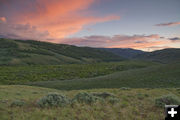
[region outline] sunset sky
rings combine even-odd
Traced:
[[[0,37],[27,40],[36,40],[57,43],[62,43],[80,46],[98,47],[115,48],[132,48],[144,50],[149,51],[166,48],[180,48],[180,0],[0,0]]]

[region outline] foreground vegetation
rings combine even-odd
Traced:
[[[135,61],[124,61],[122,62],[100,63],[88,64],[79,64],[59,65],[43,65],[23,66],[0,66],[0,84],[21,84],[29,82],[46,81],[66,80],[73,79],[86,78],[90,78],[105,75],[113,73],[119,71],[123,71],[133,69],[142,68],[154,65],[158,65],[156,64],[151,62]]]
[[[59,81],[59,80],[54,81],[36,82],[30,83],[27,85],[39,86],[64,90],[86,89],[101,88],[118,88],[122,87],[141,88],[166,88],[170,87],[172,88],[176,87],[180,87],[180,62],[175,64],[157,65],[144,68],[132,69],[117,72],[107,75],[91,78],[76,79],[63,81]]]
[[[164,115],[164,108],[156,106],[156,99],[160,97],[168,94],[172,94],[179,98],[180,96],[180,90],[171,88],[169,89],[132,89],[128,88],[110,89],[100,89],[84,90],[62,91],[57,90],[53,89],[34,87],[26,86],[4,86],[0,85],[0,119],[5,120],[13,119],[14,120],[36,120],[40,119],[47,120],[72,120],[76,119],[81,120],[114,120],[129,120],[136,119],[159,120],[163,120],[165,116]],[[96,102],[92,104],[80,103],[76,103],[73,105],[69,105],[57,107],[45,108],[39,107],[36,102],[42,98],[42,97],[48,95],[46,94],[55,92],[57,93],[66,95],[70,99],[74,98],[77,94],[82,92],[93,93],[97,93],[106,92],[111,93],[116,96],[119,100],[119,102],[112,104],[108,102]],[[16,106],[11,106],[12,102],[16,100],[20,100],[26,103],[20,107]]]

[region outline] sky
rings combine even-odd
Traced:
[[[114,48],[131,48],[138,49],[146,51],[150,51],[167,48],[180,48],[180,0],[0,0],[0,37],[15,39],[30,40],[46,41],[47,42],[68,44],[72,45],[81,46],[97,47]]]

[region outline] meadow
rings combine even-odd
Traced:
[[[101,76],[113,73],[119,71],[123,71],[133,69],[142,68],[153,65],[157,65],[157,63],[141,61],[123,61],[121,62],[98,63],[86,64],[75,64],[55,65],[36,65],[24,66],[20,65],[12,66],[0,66],[0,84],[23,84],[28,82],[47,81],[54,81],[58,80],[58,81],[74,79],[85,78],[91,78],[99,76]]]
[[[122,88],[114,89],[101,89],[81,90],[77,90],[67,91],[52,89],[37,87],[24,86],[16,85],[0,85],[0,116],[1,120],[59,120],[75,120],[73,119],[80,120],[130,120],[135,119],[142,120],[146,119],[147,120],[164,120],[164,108],[155,106],[155,99],[160,96],[169,94],[173,94],[180,97],[180,90],[175,88],[159,89],[126,89]],[[77,103],[73,105],[68,105],[64,107],[60,107],[42,108],[38,107],[36,103],[38,99],[52,92],[60,93],[64,94],[70,98],[73,98],[77,93],[82,92],[86,92],[91,93],[96,92],[108,92],[114,94],[119,100],[118,102],[113,104],[106,102],[98,102],[91,104],[87,104]],[[10,106],[14,100],[21,100],[25,101],[25,105],[21,107],[15,106]]]
[[[180,86],[180,63],[175,63],[177,64],[172,64],[154,65],[142,68],[131,69],[122,71],[118,71],[114,73],[102,76],[100,76],[92,78],[88,78],[76,79],[60,81],[58,80],[52,81],[34,82],[28,83],[28,85],[39,86],[51,88],[54,88],[62,90],[66,90],[85,89],[104,88],[118,88],[122,87],[141,88],[175,88]]]
[[[172,104],[180,104],[180,81],[179,83],[180,75],[180,63],[175,63],[165,64],[153,62],[133,60],[125,60],[127,61],[113,62],[106,62],[86,64],[73,64],[51,65],[18,65],[8,66],[0,65],[0,120],[74,120],[130,120],[134,119],[141,120],[163,120],[165,116],[164,113],[164,107],[158,105],[164,105],[161,101],[157,104],[159,97],[171,95],[176,97],[170,97]],[[84,95],[84,92],[86,96],[80,96],[81,99],[85,99],[88,103],[82,103],[74,100],[78,94]],[[88,95],[95,95],[110,94],[114,97],[107,98],[93,97]],[[57,100],[56,96],[47,98],[46,97],[53,93],[65,95],[65,97],[61,96]],[[61,106],[56,105],[59,100],[64,104],[67,96],[68,104]],[[40,99],[44,107],[40,106]],[[47,107],[47,103],[52,104]],[[48,100],[46,104],[43,103]],[[165,100],[170,98],[166,97]]]

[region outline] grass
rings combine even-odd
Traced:
[[[117,72],[107,75],[91,78],[86,78],[69,80],[59,81],[60,80],[53,81],[37,82],[29,83],[29,85],[46,87],[64,90],[69,90],[84,89],[103,88],[119,88],[123,87],[140,88],[166,88],[170,87],[172,88],[176,87],[180,87],[180,63],[175,64],[157,65],[144,68],[132,69]]]
[[[35,120],[40,119],[47,120],[45,119],[52,120],[69,120],[73,119],[84,120],[95,120],[99,119],[108,120],[113,120],[111,119],[120,120],[144,119],[153,120],[163,120],[165,116],[164,115],[164,108],[158,107],[155,106],[155,99],[164,95],[173,94],[180,97],[180,93],[179,89],[170,88],[168,89],[134,89],[132,88],[127,90],[119,89],[102,89],[80,90],[66,91],[37,87],[26,86],[14,85],[0,85],[0,119],[3,120],[9,119],[18,120]],[[95,93],[102,92],[106,92],[111,93],[116,96],[119,100],[119,102],[115,104],[112,104],[108,102],[103,102],[105,103],[98,102],[91,105],[81,103],[77,103],[72,106],[71,105],[64,107],[42,108],[36,105],[37,100],[51,92],[54,92],[66,95],[70,98],[73,98],[77,93],[82,92]],[[18,99],[25,101],[25,105],[21,107],[12,107],[10,106],[13,101]],[[143,99],[139,99],[140,94],[145,97]]]
[[[73,79],[86,78],[90,78],[105,75],[113,73],[119,71],[123,71],[131,69],[143,68],[149,66],[154,65],[158,65],[156,64],[151,62],[133,61],[125,61],[121,62],[102,63],[86,64],[80,64],[60,65],[45,65],[17,66],[0,66],[0,84],[21,84],[29,82],[46,81],[66,80]]]

